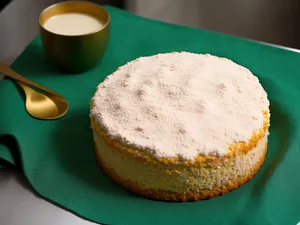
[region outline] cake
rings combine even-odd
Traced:
[[[267,151],[267,146],[270,114],[267,94],[256,77],[246,68],[228,59],[206,54],[198,54],[186,52],[173,52],[138,58],[120,67],[99,84],[91,102],[91,109],[90,116],[95,145],[96,157],[103,171],[115,182],[124,188],[136,194],[147,198],[165,201],[194,201],[210,198],[224,194],[237,188],[247,182],[257,173],[264,162]]]

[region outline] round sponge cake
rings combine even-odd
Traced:
[[[126,64],[110,75],[98,86],[95,94],[91,101],[91,111],[90,116],[98,162],[105,173],[121,186],[139,195],[154,199],[169,201],[193,201],[209,198],[223,194],[236,188],[245,183],[255,175],[264,162],[267,146],[270,113],[267,95],[257,78],[247,69],[227,59],[205,54],[197,54],[185,52],[175,52],[139,58]]]

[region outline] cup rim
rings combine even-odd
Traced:
[[[110,16],[108,12],[105,8],[100,5],[93,2],[84,1],[76,0],[69,0],[71,1],[67,1],[55,3],[49,6],[42,10],[42,11],[39,16],[39,23],[40,27],[41,27],[46,30],[46,31],[55,35],[69,37],[81,37],[86,36],[97,33],[98,32],[106,28],[110,22]],[[101,8],[106,13],[108,18],[106,23],[100,28],[91,32],[82,34],[74,35],[61,34],[55,33],[49,30],[48,30],[42,25],[41,20],[41,16],[48,10],[52,8],[57,6],[58,5],[67,3],[71,3],[71,2],[75,3],[76,2],[84,2],[88,4],[93,5],[93,6]]]

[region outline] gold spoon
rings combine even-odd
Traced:
[[[6,76],[16,81],[21,87],[24,91],[26,98],[26,102],[25,104],[27,112],[33,117],[40,119],[44,119],[48,120],[53,119],[57,119],[64,116],[68,111],[68,103],[65,98],[60,95],[59,94],[31,81],[12,70],[7,64],[0,63],[0,72]],[[42,94],[37,92],[28,86],[31,86],[41,90],[46,94]]]

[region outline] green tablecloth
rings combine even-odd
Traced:
[[[132,225],[155,224],[238,225],[243,224],[260,225],[264,224],[295,225],[300,221],[300,149],[299,142],[300,120],[300,54],[215,33],[148,20],[111,7],[106,7],[111,15],[111,40],[105,57],[96,68],[84,74],[76,75],[63,74],[54,67],[45,58],[39,37],[35,38],[12,66],[19,73],[39,83],[60,93],[67,98],[70,104],[70,111],[64,118],[53,121],[42,121],[31,118],[25,111],[23,96],[12,81],[6,79],[0,82],[0,151],[1,162],[9,161],[22,170],[35,190],[44,197],[90,220],[106,224],[128,224]],[[92,135],[89,120],[89,103],[97,85],[109,74],[125,63],[137,57],[172,51],[186,51],[211,54],[227,57],[238,63],[247,67],[258,77],[268,93],[271,103],[271,124],[268,154],[264,165],[256,177],[240,188],[226,195],[209,200],[192,203],[170,203],[147,200],[129,193],[116,185],[100,171],[96,163]]]

